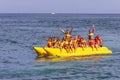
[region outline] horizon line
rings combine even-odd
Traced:
[[[54,12],[51,13],[50,12],[44,13],[32,13],[24,12],[26,13],[20,12],[12,12],[8,13],[9,12],[5,13],[0,13],[1,14],[51,14]],[[54,11],[55,14],[52,15],[59,14],[120,14],[120,13],[55,13]]]

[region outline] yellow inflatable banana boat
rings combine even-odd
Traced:
[[[78,48],[75,50],[70,51],[72,50],[70,50],[68,51],[64,49],[60,50],[59,48],[46,48],[38,47],[34,47],[34,49],[36,52],[38,56],[55,56],[62,57],[75,56],[84,56],[97,55],[111,54],[112,54],[112,51],[106,47],[101,47],[97,49],[96,48],[92,49],[91,47],[87,47],[83,49],[82,48]]]

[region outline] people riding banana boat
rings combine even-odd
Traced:
[[[103,41],[100,35],[97,35],[94,39],[94,23],[92,27],[89,31],[89,35],[88,33],[89,40],[88,38],[88,43],[87,45],[87,40],[79,35],[74,37],[74,39],[71,35],[73,30],[73,26],[71,29],[72,30],[68,30],[64,31],[63,29],[60,29],[65,35],[61,41],[58,37],[55,37],[57,36],[47,38],[45,37],[46,42],[47,40],[47,46],[45,47],[54,48],[59,48],[62,53],[62,49],[63,49],[67,50],[65,51],[69,53],[72,52],[76,52],[76,49],[79,47],[83,48],[81,49],[84,50],[84,48],[89,47],[93,48],[92,49],[92,51],[95,47],[97,51],[99,47],[102,47],[103,43]]]
[[[94,23],[92,27],[89,31],[87,37],[88,35],[88,39],[87,40],[83,37],[79,35],[75,36],[75,37],[71,35],[73,30],[73,26],[71,29],[72,30],[68,30],[64,31],[63,29],[59,29],[65,34],[62,40],[55,36],[53,37],[47,37],[49,38],[44,37],[47,42],[47,45],[44,47],[34,47],[34,50],[39,54],[37,55],[44,56],[56,56],[60,57],[65,56],[86,56],[90,55],[105,54],[107,53],[110,54],[113,52],[107,48],[108,47],[103,46],[103,41],[100,35],[97,35],[94,39],[94,30],[95,32]]]

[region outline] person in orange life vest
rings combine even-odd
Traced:
[[[88,39],[91,40],[89,39],[94,38],[94,34],[95,26],[94,23],[90,29],[89,28]]]
[[[79,35],[77,37],[78,47],[81,47],[81,42],[83,38]]]
[[[83,50],[85,50],[83,49],[87,46],[86,39],[85,38],[82,38],[81,42],[81,46]]]
[[[72,26],[71,30],[68,30],[64,31],[64,30],[60,28],[61,32],[63,32],[65,34],[65,38],[69,40],[72,38],[71,33],[72,35],[73,28]]]
[[[73,52],[73,47],[74,45],[73,44],[74,38],[71,38],[69,41],[69,47],[72,52]]]
[[[101,35],[97,35],[96,37],[99,42],[99,46],[102,47],[103,45],[103,39],[99,36]]]
[[[58,38],[55,43],[54,46],[55,48],[59,48],[61,43],[60,39]]]
[[[64,42],[64,47],[68,54],[69,51],[70,52],[69,42],[66,38]]]
[[[62,49],[65,48],[65,40],[64,37],[60,43],[60,47],[58,48],[60,48],[60,52],[62,52]]]
[[[47,39],[48,38],[44,37],[47,42],[47,47],[53,47],[52,40],[52,38],[51,37]]]
[[[100,45],[100,42],[97,37],[97,35],[94,40],[95,40],[95,47],[97,51],[100,46],[99,43]]]
[[[57,41],[57,37],[55,35],[52,40],[53,47],[55,45]]]
[[[74,47],[74,51],[75,53],[78,46],[78,42],[77,41],[78,39],[76,35],[75,38],[72,39],[73,49]]]
[[[92,38],[90,39],[89,39],[88,43],[89,45],[92,49],[93,51],[95,43],[95,42],[93,38]]]

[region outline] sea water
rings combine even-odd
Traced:
[[[120,15],[118,14],[0,14],[0,80],[119,80],[120,78]],[[106,46],[113,51],[113,54],[111,55],[92,56],[88,57],[78,57],[64,58],[66,59],[60,58],[38,58],[36,53],[33,49],[34,46],[38,46],[43,47],[48,43],[43,38],[44,36],[49,37],[58,36],[61,40],[64,35],[59,29],[61,28],[65,30],[70,29],[73,25],[74,27],[72,35],[74,38],[76,35],[80,35],[85,38],[87,39],[88,31],[92,25],[93,23],[95,26],[95,35],[100,34],[103,39],[103,45]]]

